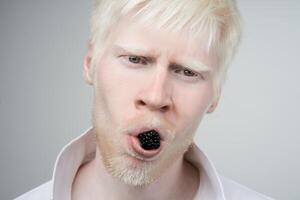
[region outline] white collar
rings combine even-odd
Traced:
[[[85,132],[81,135],[73,140],[62,149],[57,158],[54,169],[52,181],[53,181],[53,199],[58,200],[62,199],[67,200],[71,200],[71,190],[73,181],[78,170],[81,165],[91,160],[95,157],[96,145],[96,139],[95,134],[92,127]],[[203,199],[226,200],[225,197],[222,184],[214,166],[204,153],[196,145],[192,145],[192,147],[187,151],[185,155],[185,159],[192,163],[201,173],[200,180],[200,185],[197,192],[195,199]]]

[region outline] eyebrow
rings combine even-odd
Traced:
[[[114,51],[120,54],[133,54],[147,57],[151,59],[153,59],[157,57],[159,55],[157,51],[151,50],[150,51],[140,46],[130,45],[122,45],[114,44],[112,48],[113,48]],[[204,64],[204,63],[197,59],[191,58],[184,58],[186,59],[181,59],[173,62],[173,64],[180,66],[181,66],[184,68],[188,68],[197,72],[206,73],[210,73],[212,70],[212,68]]]
[[[151,57],[153,58],[158,56],[158,53],[153,50],[147,50],[144,48],[140,46],[130,45],[118,45],[116,44],[112,47],[114,51],[123,54],[133,54],[140,55],[144,56]]]
[[[197,59],[198,60],[194,59],[187,59],[180,62],[179,62],[182,66],[190,69],[193,70],[198,71],[196,72],[210,73],[212,72],[212,68],[207,65],[204,64],[204,63]]]

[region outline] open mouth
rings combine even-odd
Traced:
[[[151,131],[146,131],[139,134],[137,137],[139,139],[140,145],[144,150],[154,150],[159,148],[160,146],[160,142],[161,140],[160,135],[157,131],[153,130],[149,130]]]
[[[138,157],[147,159],[152,158],[159,154],[162,148],[162,145],[163,141],[159,132],[155,130],[151,129],[153,130],[147,130],[130,135],[129,146],[130,144],[131,149],[135,152]]]

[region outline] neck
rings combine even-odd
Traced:
[[[198,188],[199,182],[199,176],[198,172],[191,164],[184,160],[183,156],[176,161],[162,176],[149,185],[139,187],[128,185],[110,175],[105,168],[102,162],[100,152],[97,150],[95,159],[80,168],[73,182],[72,195],[72,200],[81,199],[87,199],[91,200],[102,199],[117,199],[130,200],[141,199],[145,200],[156,199],[193,199],[194,196]]]

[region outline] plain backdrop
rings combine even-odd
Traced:
[[[90,114],[92,102],[92,89],[82,81],[82,63],[89,34],[89,14],[91,6],[91,1],[55,0],[48,1],[42,0],[0,0],[0,161],[0,199],[11,199],[37,186],[51,178],[54,163],[57,155],[63,146],[90,126]],[[300,1],[292,0],[237,0],[245,23],[242,44],[229,72],[228,77],[218,109],[206,118],[200,126],[196,140],[214,162],[220,173],[262,193],[283,200],[300,200],[300,168],[300,135],[300,87],[299,44],[300,30]]]

